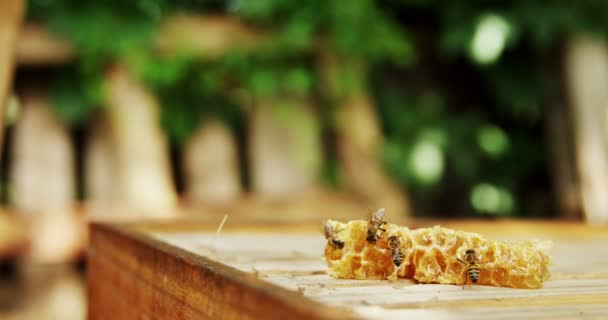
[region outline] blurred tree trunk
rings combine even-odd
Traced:
[[[571,110],[572,110],[577,167],[580,181],[580,190],[585,217],[589,223],[608,223],[608,143],[607,139],[608,93],[608,50],[603,39],[580,35],[570,39],[566,49],[565,66]]]
[[[11,86],[15,61],[15,55],[18,35],[21,25],[22,17],[24,8],[24,4],[23,0],[4,0],[0,2],[0,146],[2,146],[5,107]]]
[[[116,184],[118,180],[115,148],[112,142],[111,132],[107,118],[103,115],[98,115],[92,123],[84,152],[84,174],[86,197],[89,204],[90,212],[95,215],[105,213],[112,210],[112,205],[116,205],[120,199]]]
[[[211,120],[202,125],[190,139],[185,147],[183,159],[183,164],[186,183],[186,192],[189,201],[195,204],[203,204],[225,206],[238,200],[241,194],[241,188],[236,141],[228,128],[220,120]]]
[[[45,262],[56,262],[72,258],[83,248],[86,236],[85,226],[75,212],[75,175],[74,150],[67,130],[54,116],[45,94],[34,90],[28,90],[22,95],[23,106],[21,114],[15,126],[10,175],[13,188],[11,202],[15,210],[26,216],[31,228],[32,241],[30,255],[32,259]]]
[[[309,101],[303,98],[289,97],[273,98],[255,97],[249,120],[249,147],[252,185],[254,192],[264,196],[275,197],[283,197],[311,190],[318,186],[323,158],[320,137],[320,125],[318,115]]]
[[[107,112],[116,164],[116,188],[125,204],[130,208],[147,214],[162,215],[172,215],[175,207],[177,198],[171,175],[170,164],[167,139],[159,126],[159,109],[157,103],[152,94],[130,75],[126,67],[119,65],[115,65],[105,75],[105,85],[107,97]]]
[[[566,106],[555,105],[547,111],[547,134],[551,148],[552,156],[550,163],[552,168],[553,182],[553,190],[560,217],[573,220],[579,220],[582,214],[580,187],[578,180],[574,147],[572,124]]]
[[[383,140],[378,118],[365,84],[365,75],[364,66],[360,63],[350,61],[340,60],[332,54],[325,51],[321,58],[321,70],[324,76],[326,95],[337,109],[336,116],[338,153],[344,170],[345,182],[348,188],[365,201],[370,208],[384,207],[393,215],[411,215],[409,199],[400,186],[391,179],[385,172],[379,156],[379,150],[382,146]]]

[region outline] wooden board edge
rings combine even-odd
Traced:
[[[222,310],[226,312],[227,319],[229,309],[245,317],[272,319],[358,319],[346,310],[323,305],[307,298],[300,294],[277,286],[259,279],[255,276],[207,258],[199,256],[156,239],[129,226],[100,223],[92,223],[91,228],[91,239],[87,259],[92,271],[104,259],[113,261],[126,271],[131,271],[143,281],[161,291],[170,292],[178,299],[183,299],[201,313],[208,313],[208,318],[223,319]],[[96,291],[90,290],[88,296],[91,310],[95,310]],[[96,282],[95,275],[89,273],[86,279],[90,282]],[[197,276],[188,279],[188,274]],[[237,295],[237,300],[230,298]],[[205,308],[214,305],[211,309]],[[225,290],[231,295],[226,295]]]

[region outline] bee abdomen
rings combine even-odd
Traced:
[[[344,246],[344,242],[340,240],[335,240],[335,238],[332,242],[332,244],[335,248],[342,249]]]
[[[469,277],[473,283],[475,283],[479,280],[480,272],[479,268],[473,267],[468,270],[468,273]]]
[[[393,262],[398,268],[402,263],[404,258],[404,254],[400,250],[394,253],[393,254]]]
[[[376,233],[374,231],[370,230],[368,230],[367,237],[367,241],[371,243],[375,243],[377,239],[376,238]]]

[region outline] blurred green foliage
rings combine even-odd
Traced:
[[[386,143],[380,155],[387,165],[387,170],[414,194],[420,211],[503,215],[534,212],[535,190],[539,188],[548,193],[547,152],[543,138],[543,116],[559,85],[559,50],[563,40],[574,32],[593,32],[603,36],[608,35],[608,24],[603,16],[608,8],[608,2],[599,0],[542,2],[522,0],[500,1],[475,0],[444,2],[425,0],[365,0],[337,1],[311,0],[294,1],[276,0],[131,0],[30,0],[29,20],[41,21],[73,42],[78,55],[77,63],[57,73],[52,87],[56,110],[62,119],[71,125],[85,124],[93,110],[103,104],[102,74],[106,65],[113,60],[126,61],[159,97],[162,109],[162,125],[175,143],[183,143],[206,118],[219,117],[236,130],[242,125],[243,107],[252,96],[314,97],[321,101],[325,130],[331,132],[333,100],[324,98],[318,61],[321,52],[332,52],[340,59],[364,64],[367,87],[373,93],[386,137]],[[180,11],[234,15],[255,26],[276,31],[273,42],[254,53],[231,51],[218,60],[208,61],[187,54],[158,58],[150,48],[161,19]],[[334,185],[339,184],[340,170],[334,159],[326,165],[324,179]],[[347,69],[338,79],[344,83],[357,82]]]
[[[183,144],[194,131],[206,120],[212,118],[218,118],[223,121],[234,130],[240,129],[241,121],[241,111],[235,100],[225,94],[227,91],[223,82],[223,70],[221,65],[202,62],[186,56],[164,57],[145,57],[132,64],[139,76],[159,96],[161,108],[161,124],[173,142]]]

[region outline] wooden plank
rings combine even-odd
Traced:
[[[92,229],[91,244],[88,259],[90,269],[88,279],[91,284],[88,296],[90,307],[89,317],[93,319],[106,318],[115,308],[120,308],[120,304],[113,295],[128,299],[130,307],[141,310],[151,318],[163,319],[162,312],[182,310],[181,304],[193,309],[186,316],[214,319],[345,319],[353,317],[341,310],[318,304],[303,298],[297,293],[288,291],[259,280],[252,276],[201,256],[196,255],[136,232],[129,232],[126,228],[93,223]],[[129,319],[128,309],[119,318]],[[149,305],[157,306],[158,310],[150,309]]]
[[[88,278],[90,296],[94,294],[96,301],[90,304],[90,314],[92,319],[101,318],[111,309],[113,315],[119,319],[132,319],[145,317],[163,319],[173,318],[186,319],[210,319],[201,312],[189,306],[177,298],[157,288],[143,279],[136,273],[124,270],[122,266],[103,256],[99,256],[89,267]]]
[[[276,231],[261,231],[255,228],[241,230],[228,228],[219,238],[212,232],[183,231],[175,232],[157,232],[147,229],[154,236],[194,254],[208,257],[254,275],[268,282],[302,294],[310,299],[326,305],[350,310],[359,316],[372,319],[414,319],[434,317],[444,317],[452,319],[484,319],[523,318],[556,319],[578,317],[582,314],[591,318],[608,313],[608,257],[596,254],[608,245],[608,229],[569,223],[549,223],[513,221],[495,223],[463,222],[451,222],[461,228],[473,231],[490,231],[487,236],[503,238],[516,227],[522,230],[521,234],[511,238],[537,238],[554,240],[552,278],[542,289],[529,290],[480,286],[470,286],[462,290],[460,286],[428,284],[417,284],[412,280],[386,281],[365,281],[334,279],[325,274],[325,265],[321,257],[325,241],[319,233],[306,233],[305,228]]]

